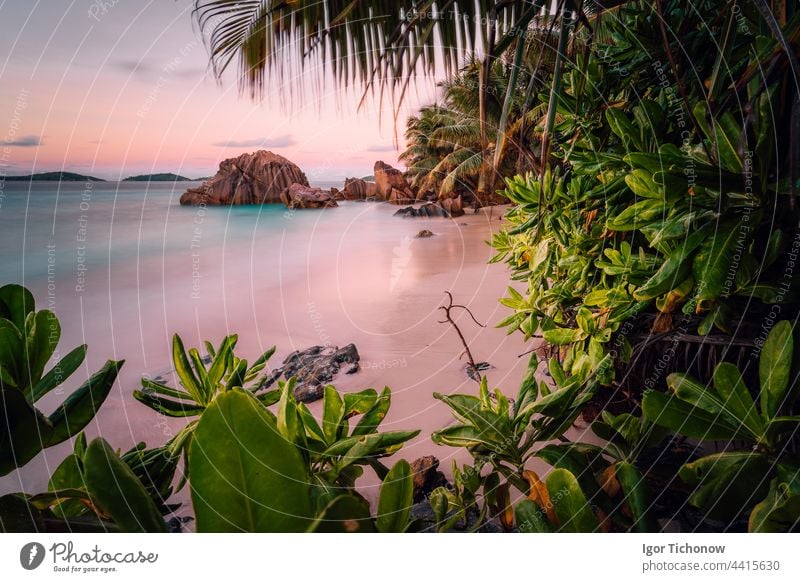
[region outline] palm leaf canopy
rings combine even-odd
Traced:
[[[448,76],[457,70],[466,57],[504,51],[545,7],[550,8],[551,0],[372,0],[195,0],[195,15],[208,46],[213,71],[218,78],[235,62],[238,66],[240,87],[254,98],[261,98],[267,79],[275,80],[283,89],[297,82],[306,66],[315,65],[324,69],[324,74],[314,74],[319,79],[327,75],[341,86],[359,86],[366,94],[378,90],[382,96],[386,90],[400,99],[417,74],[443,73]],[[574,9],[575,0],[559,0],[569,9]]]

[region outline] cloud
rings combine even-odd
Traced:
[[[151,73],[154,69],[150,64],[142,60],[118,60],[111,63],[112,66],[126,73]]]
[[[216,142],[211,145],[216,147],[234,148],[263,147],[281,148],[290,146],[296,143],[295,139],[290,135],[289,134],[278,136],[271,138],[258,138],[243,140],[232,140],[221,142]]]
[[[380,153],[385,152],[393,152],[397,151],[395,146],[386,144],[375,144],[370,146],[365,149],[366,152]]]
[[[0,141],[0,145],[8,147],[37,147],[43,145],[42,136],[28,135],[11,140],[6,140]]]

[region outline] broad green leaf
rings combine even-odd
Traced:
[[[777,414],[784,404],[783,400],[789,383],[789,378],[791,371],[794,348],[791,323],[785,320],[777,323],[770,332],[762,348],[759,363],[759,373],[761,388],[761,405],[763,417],[768,420]]]
[[[529,499],[524,499],[515,506],[515,514],[518,531],[521,533],[552,533],[553,529],[546,517],[544,513],[538,505]]]
[[[374,533],[375,529],[369,511],[369,506],[364,500],[349,494],[344,494],[333,499],[322,511],[308,527],[308,532],[333,533]]]
[[[83,460],[73,453],[66,456],[53,473],[48,484],[48,491],[52,492],[56,492],[67,489],[85,489],[86,486],[83,474]],[[89,510],[84,503],[77,499],[66,497],[61,500],[56,502],[52,509],[55,514],[64,517],[77,516],[85,513]]]
[[[624,502],[630,511],[633,521],[633,531],[642,533],[658,531],[658,525],[651,513],[647,482],[637,467],[626,461],[622,461],[616,464],[616,477],[624,494]]]
[[[565,328],[554,328],[547,330],[543,330],[542,334],[545,341],[553,345],[564,345],[574,343],[586,338],[586,335],[584,331],[578,328],[573,329]]]
[[[642,403],[643,415],[650,421],[671,430],[675,433],[703,440],[730,440],[740,436],[740,428],[727,422],[726,420],[673,396],[648,389],[644,394]]]
[[[344,419],[344,405],[341,397],[336,389],[330,385],[326,385],[324,388],[322,428],[328,444],[334,443],[339,436],[339,432],[341,424]]]
[[[32,459],[44,448],[49,444],[52,438],[53,429],[48,420],[26,400],[21,391],[13,388],[0,388],[0,445],[0,476],[5,475],[18,468],[22,467]]]
[[[74,349],[65,356],[49,370],[33,388],[31,395],[31,400],[35,402],[62,383],[83,363],[88,347],[84,344]]]
[[[410,464],[404,460],[400,460],[392,468],[383,480],[378,501],[378,510],[376,518],[376,525],[378,530],[383,533],[403,533],[408,526],[414,491],[413,478]]]
[[[112,517],[117,526],[123,531],[133,533],[139,532],[162,533],[167,532],[167,527],[156,506],[139,480],[130,469],[119,457],[103,438],[98,438],[89,443],[84,461],[86,487],[95,504]]]
[[[764,424],[758,413],[755,403],[738,369],[733,363],[723,362],[715,369],[713,377],[714,386],[726,408],[739,419],[742,424],[746,426],[756,440],[764,433]]]
[[[48,446],[52,446],[80,433],[94,417],[111,390],[124,361],[116,361],[108,360],[104,366],[77,389],[49,416],[49,420],[53,427],[53,433]]]
[[[33,296],[25,287],[14,284],[11,284],[0,287],[0,317],[7,319],[13,323],[20,332],[24,331],[25,321],[29,313],[35,311],[35,302]]]
[[[344,406],[344,417],[348,418],[355,415],[360,415],[365,413],[373,407],[378,397],[377,392],[373,389],[368,389],[355,393],[351,393],[345,394],[343,402]]]
[[[280,434],[275,420],[253,396],[239,388],[218,395],[204,413],[195,431],[189,455],[191,493],[199,532],[304,532],[311,522],[313,515],[309,477],[300,451]]]
[[[391,401],[391,390],[386,386],[373,405],[361,418],[351,433],[351,436],[358,436],[375,432],[385,417],[390,407]]]
[[[692,504],[706,512],[708,516],[717,519],[733,519],[742,512],[752,507],[766,495],[768,489],[770,464],[769,459],[763,454],[746,451],[744,452],[727,452],[709,455],[682,467],[679,474],[683,481],[694,488],[689,500]]]
[[[559,521],[558,532],[584,533],[595,531],[598,527],[598,520],[587,501],[576,478],[571,472],[564,469],[555,469],[548,476],[546,482],[548,493]]]

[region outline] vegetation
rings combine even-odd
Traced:
[[[423,109],[408,125],[410,177],[415,186],[438,196],[472,190],[480,203],[504,177],[502,193],[511,203],[506,227],[490,242],[517,282],[502,301],[512,312],[500,325],[545,342],[513,399],[481,378],[478,394],[435,394],[455,415],[456,423],[433,433],[434,443],[468,450],[472,464],[452,467],[452,483],[431,492],[428,523],[412,520],[413,480],[407,462],[383,463],[419,431],[377,431],[390,406],[390,390],[344,394],[326,386],[320,418],[294,398],[295,379],[285,378],[271,391],[264,380],[271,349],[252,365],[234,355],[236,335],[206,346],[207,358],[173,338],[177,387],[144,379],[134,397],[162,415],[192,417],[178,437],[156,450],[140,446],[122,455],[100,439],[88,441],[78,434],[96,412],[96,404],[113,381],[120,363],[110,363],[47,419],[32,406],[53,382],[42,372],[55,347],[42,331],[51,317],[34,312],[31,294],[18,286],[0,289],[0,377],[5,417],[24,420],[3,428],[2,462],[7,471],[21,466],[45,447],[75,436],[74,450],[54,473],[48,493],[0,497],[3,529],[105,528],[126,531],[165,531],[170,494],[188,479],[197,531],[345,531],[482,530],[490,524],[506,531],[546,532],[627,531],[796,531],[800,525],[800,460],[798,452],[800,365],[797,255],[800,250],[800,212],[797,201],[800,111],[797,13],[774,15],[767,0],[732,7],[723,0],[558,3],[556,12],[541,13],[543,2],[448,2],[431,22],[431,3],[196,1],[201,27],[215,26],[208,39],[218,75],[238,56],[243,86],[259,96],[269,75],[282,75],[289,56],[330,62],[335,80],[403,97],[418,66],[457,74],[444,83],[442,103]],[[383,481],[375,515],[357,489],[367,466]],[[576,439],[572,426],[588,422],[593,439]],[[457,68],[473,47],[476,61]],[[450,50],[428,50],[437,38]],[[485,15],[485,28],[467,25]],[[183,479],[173,484],[183,459]]]

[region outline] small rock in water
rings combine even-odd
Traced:
[[[425,229],[421,230],[420,230],[416,236],[416,238],[426,238],[434,236],[434,234],[432,231]]]

